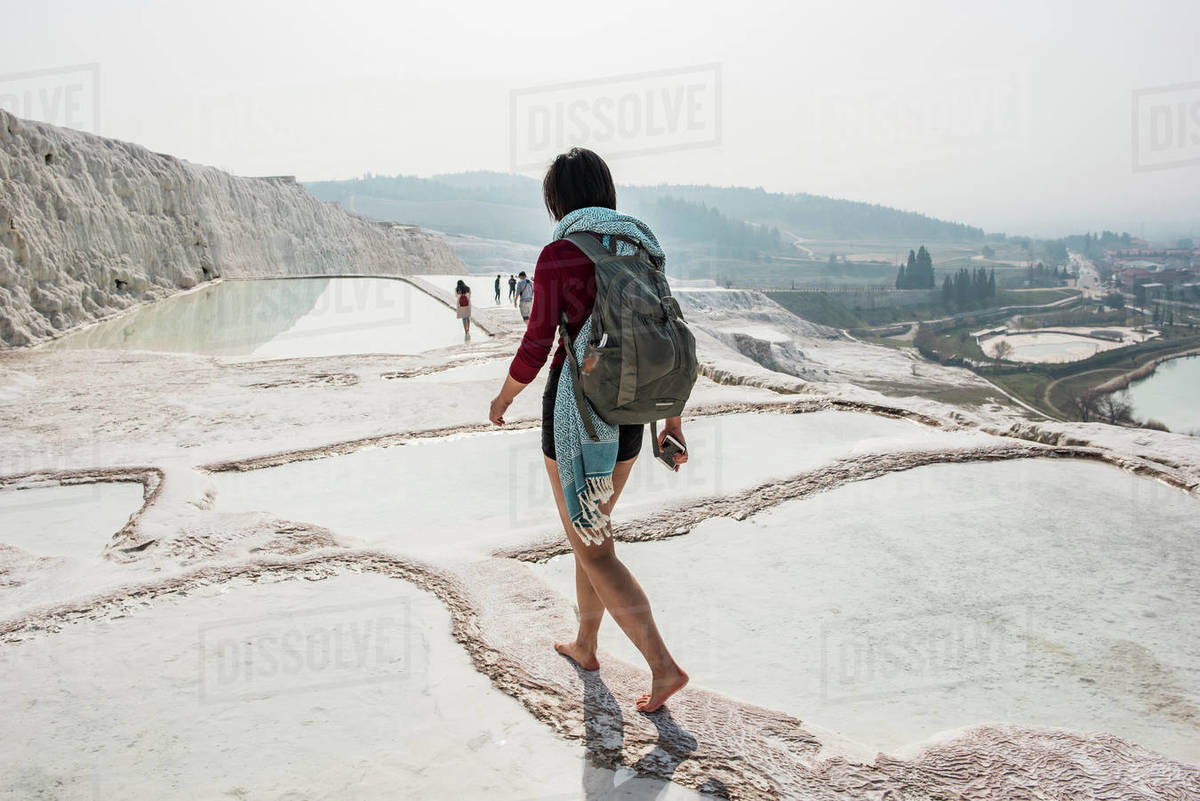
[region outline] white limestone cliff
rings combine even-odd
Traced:
[[[312,197],[290,177],[246,178],[153,152],[141,146],[15,117],[0,109],[0,346],[22,346],[54,337],[63,331],[110,315],[139,302],[157,299],[219,277],[350,274],[463,273],[466,268],[442,238],[414,226],[372,222]]]

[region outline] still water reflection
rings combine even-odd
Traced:
[[[281,280],[226,281],[188,294],[173,297],[66,336],[51,345],[57,348],[116,348],[190,353],[240,359],[270,359],[368,353],[410,354],[463,342],[462,328],[450,309],[404,281],[374,278],[305,278]],[[474,337],[487,336],[474,328]]]

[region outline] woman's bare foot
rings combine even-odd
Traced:
[[[639,712],[648,713],[658,710],[676,692],[684,687],[689,681],[688,675],[677,665],[672,665],[671,670],[662,675],[654,674],[652,680],[652,692],[644,694],[637,700],[636,705]]]
[[[584,670],[593,671],[599,669],[599,664],[594,647],[586,647],[575,641],[569,642],[555,642],[554,647],[557,652],[571,659]]]

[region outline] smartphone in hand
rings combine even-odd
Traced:
[[[664,434],[660,453],[657,458],[665,466],[673,471],[677,469],[674,458],[675,454],[686,453],[686,447],[670,434]]]

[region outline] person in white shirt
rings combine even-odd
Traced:
[[[529,279],[524,271],[519,272],[519,279],[516,288],[516,292],[518,307],[524,321],[528,322],[532,308],[534,287],[533,281]]]

